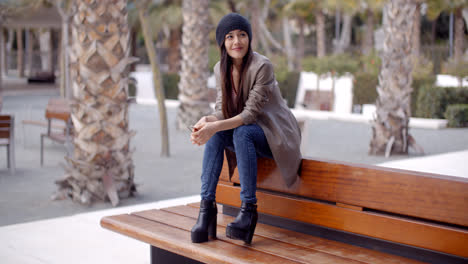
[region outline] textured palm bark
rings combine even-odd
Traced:
[[[352,26],[352,19],[354,15],[349,13],[344,13],[343,18],[343,28],[338,42],[334,51],[335,54],[340,54],[345,52],[349,47],[351,42]]]
[[[316,31],[317,37],[317,57],[323,57],[326,55],[325,38],[325,15],[322,10],[318,10],[316,13],[316,19],[317,33]]]
[[[177,128],[181,130],[186,130],[188,126],[193,125],[203,116],[210,114],[213,111],[209,104],[207,82],[209,73],[208,66],[208,54],[209,40],[208,35],[210,30],[209,21],[209,0],[192,1],[188,0],[184,0],[182,5],[183,23],[183,30],[181,52],[182,58],[179,87],[179,98],[180,103],[177,115]]]
[[[23,35],[23,30],[22,28],[18,28],[16,32],[17,42],[17,65],[18,77],[22,78],[22,77],[26,76],[24,74],[24,54]]]
[[[420,57],[420,46],[421,46],[420,42],[421,36],[420,38],[421,32],[421,7],[422,3],[416,3],[416,9],[414,15],[413,27],[412,40],[412,55],[416,58]]]
[[[388,2],[385,10],[387,17],[386,23],[383,27],[385,32],[384,45],[382,56],[382,67],[379,76],[379,83],[377,87],[378,95],[376,106],[377,107],[376,116],[372,126],[373,135],[370,145],[370,154],[384,154],[387,156],[391,154],[408,154],[408,149],[409,141],[414,142],[414,140],[409,136],[408,127],[410,115],[410,97],[412,90],[411,86],[412,82],[411,41],[413,19],[407,19],[413,17],[416,7],[415,2],[404,0],[393,0]]]
[[[73,84],[73,101],[71,113],[74,129],[74,156],[67,159],[65,179],[56,182],[59,186],[59,193],[62,197],[69,196],[75,201],[85,204],[89,204],[95,199],[105,200],[109,199],[115,207],[118,203],[120,198],[131,196],[136,190],[134,182],[134,168],[130,146],[130,140],[135,132],[129,130],[129,119],[127,98],[128,88],[128,65],[134,61],[130,56],[130,35],[127,17],[127,0],[88,0],[74,2],[74,15],[72,23],[72,34],[73,44],[70,55]]]
[[[364,54],[368,54],[373,50],[374,40],[373,42],[374,34],[374,30],[375,16],[373,11],[369,9],[365,12],[367,13],[366,22],[366,26],[364,34],[364,38],[362,44],[362,53]]]
[[[459,59],[463,57],[464,50],[465,34],[464,21],[462,13],[463,8],[459,7],[454,13],[455,17],[455,23],[454,44],[454,58]]]
[[[180,70],[180,66],[181,56],[180,52],[181,38],[181,26],[175,28],[170,30],[169,43],[168,60],[169,68],[169,72],[172,73],[178,73]]]

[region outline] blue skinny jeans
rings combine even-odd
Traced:
[[[201,189],[201,198],[204,200],[215,200],[216,196],[216,188],[221,171],[224,159],[224,149],[226,148],[236,153],[237,165],[241,187],[240,197],[243,202],[250,203],[256,203],[257,161],[257,157],[263,157],[272,158],[272,154],[263,130],[256,124],[243,125],[231,130],[220,131],[213,135],[206,144],[204,152],[201,180],[202,184]]]

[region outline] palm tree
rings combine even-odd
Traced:
[[[414,0],[416,4],[416,8],[414,16],[413,28],[412,39],[412,56],[417,59],[420,55],[420,51],[421,43],[420,45],[421,25],[421,9],[423,2],[422,0]]]
[[[284,6],[283,10],[283,14],[288,17],[292,19],[296,20],[299,27],[299,36],[298,36],[296,53],[295,70],[302,71],[302,59],[304,58],[305,48],[305,28],[309,22],[313,20],[315,12],[315,19],[317,26],[317,56],[320,57],[325,55],[325,17],[322,11],[322,7],[319,1],[299,0],[293,0]]]
[[[454,44],[452,57],[456,60],[460,60],[463,57],[465,37],[464,21],[462,13],[464,7],[468,7],[468,1],[464,0],[427,0],[428,8],[428,16],[430,19],[434,19],[438,17],[441,12],[446,11],[453,12],[455,20],[454,23]]]
[[[344,53],[349,46],[351,42],[352,28],[352,20],[355,14],[359,11],[361,2],[360,0],[332,0],[327,2],[327,6],[333,9],[338,10],[336,9],[342,10],[343,16],[343,25],[341,33],[339,39],[337,39],[334,48],[334,53],[337,54]]]
[[[363,39],[361,46],[362,54],[366,55],[370,53],[373,49],[374,41],[374,34],[375,20],[376,14],[380,13],[385,3],[385,0],[363,0],[364,12],[364,16],[366,23]]]
[[[184,0],[182,6],[183,22],[183,30],[181,52],[182,50],[182,61],[179,86],[179,99],[180,103],[177,115],[177,129],[186,129],[187,126],[195,124],[202,116],[209,114],[212,110],[207,99],[207,94],[208,90],[207,86],[208,72],[208,54],[209,40],[208,35],[210,30],[209,23],[209,0],[202,0],[198,1]]]
[[[161,133],[161,156],[166,157],[170,157],[169,142],[169,137],[167,121],[167,116],[165,102],[165,94],[162,83],[161,76],[155,50],[153,45],[153,41],[154,37],[149,27],[149,19],[148,12],[146,12],[149,8],[150,1],[138,1],[137,6],[141,28],[144,36],[145,45],[150,62],[152,70],[154,90],[157,97],[160,121]]]
[[[85,204],[89,204],[95,199],[104,200],[108,198],[114,206],[118,204],[119,199],[133,195],[136,190],[134,180],[134,167],[132,159],[132,150],[130,146],[130,138],[134,135],[134,131],[129,131],[129,118],[127,98],[128,72],[127,66],[135,60],[130,57],[130,34],[127,18],[127,0],[78,0],[73,3],[74,16],[72,22],[72,34],[73,44],[70,56],[72,65],[71,71],[73,79],[73,101],[71,109],[71,116],[74,128],[74,157],[67,158],[66,173],[65,178],[56,182],[59,186],[59,194],[69,196],[75,201]]]
[[[73,96],[70,87],[70,81],[69,58],[69,50],[70,46],[69,37],[69,32],[70,20],[72,16],[71,11],[71,4],[72,0],[56,0],[55,5],[56,5],[62,19],[62,23],[61,50],[61,56],[60,60],[61,62],[60,66],[61,72],[61,84],[60,86],[63,96],[69,99]]]
[[[377,88],[378,96],[376,104],[377,109],[376,114],[376,118],[372,124],[373,135],[370,145],[370,154],[384,154],[388,157],[391,153],[402,154],[408,154],[408,145],[417,146],[409,133],[410,101],[412,77],[411,43],[411,39],[413,19],[406,19],[413,17],[416,9],[416,5],[414,1],[400,0],[392,0],[387,3],[384,13],[387,17],[385,24],[383,25],[385,34],[384,43],[384,47],[382,55],[382,67],[379,76],[379,83]]]
[[[454,46],[454,58],[462,58],[463,56],[464,51],[465,35],[465,25],[462,13],[464,7],[468,6],[467,2],[465,0],[464,5],[460,4],[455,10],[454,15],[455,13],[455,32],[454,37],[455,35]]]

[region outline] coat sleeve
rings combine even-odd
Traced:
[[[220,76],[219,63],[217,63],[214,68],[215,77],[216,81],[216,96],[215,109],[212,115],[213,115],[219,120],[223,120],[224,118],[224,116],[222,112],[222,96],[221,83]]]
[[[253,123],[257,120],[257,117],[263,110],[264,105],[268,102],[273,89],[275,88],[276,82],[274,75],[273,65],[268,61],[261,66],[257,72],[253,86],[250,90],[249,95],[244,108],[240,115],[245,125]]]

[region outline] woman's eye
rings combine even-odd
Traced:
[[[241,33],[241,36],[244,37],[248,34],[245,33]]]
[[[226,39],[231,39],[232,37],[233,36],[230,35],[226,36]]]

